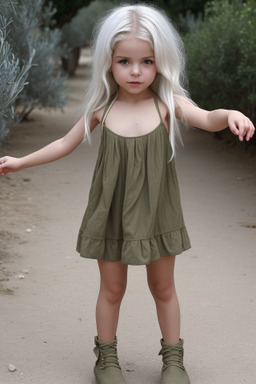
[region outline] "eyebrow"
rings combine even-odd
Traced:
[[[118,55],[113,57],[118,58],[126,58],[130,59],[130,57],[125,55]],[[150,56],[143,57],[140,59],[145,59],[143,60],[147,59],[154,58],[156,57],[152,55]]]

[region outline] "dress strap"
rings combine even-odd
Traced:
[[[159,107],[158,99],[158,95],[154,92],[154,102],[158,113],[160,118],[160,121],[163,123],[162,115],[161,115]]]
[[[104,123],[107,116],[109,112],[117,98],[118,94],[118,92],[113,99],[108,102],[103,113],[103,114],[100,125],[101,125],[101,128],[103,128]],[[159,107],[158,99],[158,95],[154,92],[154,102],[158,113],[160,118],[160,121],[163,123],[162,115],[161,115]]]
[[[103,128],[104,123],[107,116],[109,112],[117,98],[118,94],[118,92],[113,99],[108,102],[103,113],[101,121],[101,128]]]

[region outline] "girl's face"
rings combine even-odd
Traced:
[[[111,71],[116,82],[119,86],[119,92],[123,92],[136,95],[147,92],[155,77],[157,72],[155,61],[154,52],[150,44],[146,41],[136,38],[134,35],[130,34],[125,39],[116,43],[114,49],[112,59]]]

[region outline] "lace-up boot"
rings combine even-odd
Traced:
[[[159,353],[162,357],[163,364],[160,384],[190,384],[190,381],[184,366],[183,363],[183,340],[181,339],[175,344],[173,345],[165,343],[162,338],[161,342],[162,348]]]
[[[96,347],[94,348],[94,352],[97,358],[97,360],[94,369],[94,373],[96,378],[97,384],[127,384],[123,376],[119,363],[117,353],[117,338],[113,341],[108,343],[102,342],[95,336],[95,343]]]

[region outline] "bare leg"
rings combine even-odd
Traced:
[[[100,287],[98,299],[96,307],[96,321],[97,325],[98,339],[103,342],[109,342],[113,341],[116,335],[119,316],[120,305],[126,289],[127,281],[127,265],[123,265],[120,261],[112,262],[102,260],[98,260],[98,262],[100,273]]]
[[[159,324],[164,341],[169,344],[174,344],[180,339],[180,311],[179,304],[175,288],[174,277],[174,272],[175,256],[168,256],[152,262],[147,267],[148,285],[155,301]]]

